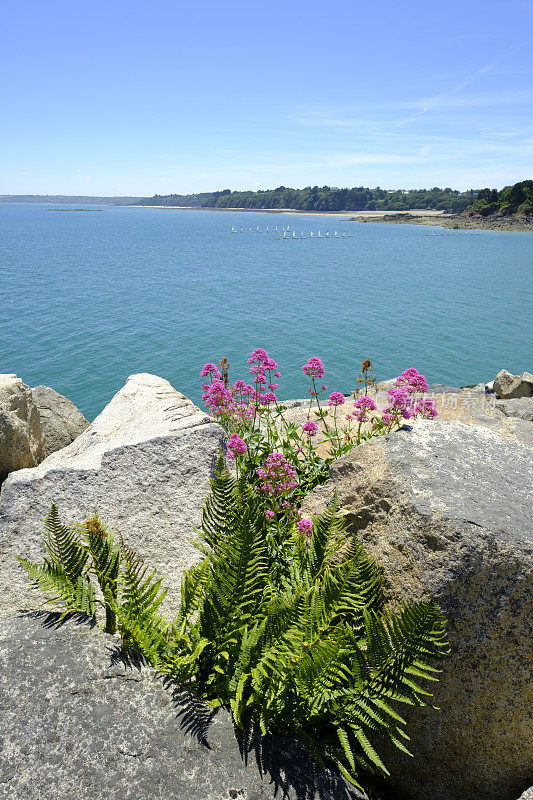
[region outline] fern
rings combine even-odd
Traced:
[[[74,530],[61,523],[56,505],[52,505],[45,521],[44,546],[48,554],[40,565],[23,558],[17,559],[31,577],[31,587],[48,595],[47,604],[54,608],[63,608],[66,614],[77,612],[94,617],[96,610],[96,600],[94,588],[85,573],[88,558],[88,554],[78,539]]]
[[[173,622],[160,613],[166,593],[161,580],[123,540],[114,538],[95,515],[75,532],[61,524],[55,506],[47,517],[46,559],[39,565],[19,559],[30,575],[34,587],[44,591],[68,613],[76,609],[96,615],[95,579],[105,606],[107,631],[119,630],[125,644],[138,650],[152,665],[202,696],[212,707],[228,706],[238,727],[257,726],[263,735],[269,732],[298,737],[321,764],[327,759],[355,783],[362,770],[388,772],[379,752],[384,741],[407,752],[405,722],[398,710],[402,704],[426,705],[431,696],[425,682],[436,680],[438,671],[432,664],[446,653],[444,618],[434,603],[403,603],[396,612],[385,612],[379,569],[342,522],[336,496],[325,513],[315,518],[311,538],[305,541],[295,528],[267,529],[261,497],[245,479],[232,478],[220,457],[203,512],[199,547],[203,559],[183,576],[180,607]]]

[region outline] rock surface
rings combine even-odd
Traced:
[[[289,740],[272,737],[251,744],[244,760],[228,713],[220,711],[209,724],[207,715],[163,683],[155,672],[121,651],[116,638],[107,636],[80,618],[57,627],[30,616],[4,619],[0,631],[0,677],[3,738],[0,753],[0,800],[208,800],[282,800],[353,800],[364,797],[337,777],[316,767],[301,747]]]
[[[121,531],[126,540],[162,575],[169,590],[167,600],[169,609],[177,603],[181,575],[199,556],[193,544],[194,529],[200,522],[202,504],[208,489],[208,482],[224,431],[189,400],[158,376],[141,374],[132,376],[92,424],[67,447],[53,454],[37,467],[12,473],[3,485],[0,497],[0,616],[39,607],[39,599],[28,587],[27,577],[14,559],[18,554],[35,560],[42,552],[42,524],[52,502],[56,503],[63,521],[69,524],[81,522],[96,511],[110,527]]]
[[[503,399],[509,399],[533,396],[533,375],[528,372],[523,372],[520,376],[514,375],[505,370],[501,370],[494,380],[493,387],[496,394]]]
[[[10,472],[27,467],[32,467],[39,463],[44,456],[42,428],[38,409],[34,402],[30,388],[24,384],[22,380],[13,374],[0,374],[0,485]]]
[[[529,421],[533,421],[533,398],[527,398],[520,398],[505,400],[500,400],[496,402],[496,408],[502,412],[505,416],[518,418]]]
[[[43,435],[43,443],[44,457],[68,445],[89,426],[89,422],[71,401],[48,386],[37,386],[31,390],[34,402],[38,408],[40,416]]]
[[[435,691],[435,704],[442,710],[401,708],[408,719],[413,760],[397,751],[388,754],[387,761],[395,788],[418,800],[514,800],[533,780],[532,660],[533,610],[532,560],[533,546],[533,494],[529,477],[533,474],[533,449],[516,441],[508,440],[488,429],[455,422],[431,421],[361,445],[333,464],[328,481],[305,500],[304,514],[319,512],[337,489],[343,514],[383,569],[386,594],[391,601],[434,597],[447,615],[451,653]]]

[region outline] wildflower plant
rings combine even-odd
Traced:
[[[247,380],[240,378],[231,383],[229,377],[229,361],[224,357],[217,366],[212,362],[206,363],[200,373],[204,380],[202,398],[211,414],[224,428],[228,436],[227,457],[234,462],[237,474],[246,476],[266,500],[265,512],[268,523],[277,529],[277,538],[282,539],[280,525],[288,531],[294,522],[301,499],[308,491],[327,477],[329,464],[369,437],[388,433],[414,417],[432,418],[436,415],[434,401],[422,395],[428,390],[427,380],[414,368],[407,369],[396,379],[394,388],[389,390],[385,409],[380,414],[370,392],[376,388],[370,358],[363,361],[352,398],[336,390],[327,395],[328,387],[323,381],[327,371],[319,356],[311,356],[300,369],[312,384],[308,387],[309,405],[306,421],[300,427],[287,420],[277,394],[281,373],[278,363],[262,348],[256,348],[248,359],[249,376]],[[290,470],[292,476],[281,491],[275,490],[275,471]],[[319,456],[319,447],[327,450],[327,455]]]

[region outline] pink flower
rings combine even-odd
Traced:
[[[246,384],[244,380],[240,379],[239,379],[235,381],[234,385],[234,389],[239,390],[245,390],[246,388]]]
[[[262,368],[265,370],[277,370],[278,366],[274,359],[271,358],[267,358],[263,360],[262,364]]]
[[[405,388],[399,388],[397,389],[389,389],[387,393],[392,407],[401,409],[405,404],[409,402],[409,391]]]
[[[426,392],[428,389],[428,383],[425,377],[418,372],[415,368],[410,368],[405,370],[395,381],[395,386],[405,389],[408,393],[421,392]]]
[[[374,400],[367,396],[363,396],[356,399],[354,403],[354,407],[361,410],[376,410],[376,406]]]
[[[265,513],[265,517],[266,515],[267,519],[270,519],[274,517],[274,512],[270,510],[266,510]]]
[[[202,397],[206,405],[213,413],[228,412],[232,410],[234,406],[233,396],[228,390],[222,380],[217,379],[212,382],[205,393]]]
[[[395,419],[395,414],[391,413],[391,409],[388,407],[383,410],[382,415],[382,419],[383,423],[387,426],[393,423]]]
[[[322,392],[323,391],[327,391],[328,389],[327,385],[324,385],[324,383],[321,387]]]
[[[300,532],[304,533],[310,537],[312,533],[312,520],[303,518],[297,522],[297,528]]]
[[[330,396],[328,402],[328,406],[337,406],[341,405],[345,403],[345,398],[343,394],[339,392],[333,392]]]
[[[306,433],[308,437],[313,437],[317,434],[318,428],[317,424],[312,421],[307,421],[302,427],[302,431]]]
[[[256,348],[251,355],[251,359],[248,359],[248,363],[253,363],[254,360],[258,360],[262,362],[267,359],[268,359],[268,355],[266,351],[262,348]]]
[[[211,375],[216,379],[220,379],[221,375],[215,364],[211,362],[209,362],[204,365],[200,374],[201,377],[205,377]]]
[[[274,375],[276,378],[280,378],[281,377],[281,373],[278,371],[277,370],[274,374]]]
[[[295,488],[298,484],[295,471],[282,453],[274,452],[268,456],[265,462],[264,467],[256,469],[256,473],[261,480],[260,489],[267,494],[278,495],[288,492]]]
[[[325,375],[325,370],[323,362],[317,357],[311,357],[306,364],[301,367],[304,373],[310,377],[316,377],[321,378]]]
[[[233,453],[235,455],[240,455],[244,454],[247,450],[247,446],[245,442],[236,434],[232,434],[229,438],[227,446]]]
[[[420,415],[428,419],[436,417],[438,413],[436,409],[434,400],[430,398],[421,398],[417,403],[415,407],[415,413]]]
[[[276,402],[278,400],[277,399],[276,395],[272,392],[268,392],[261,396],[261,397],[260,401],[262,405],[267,405],[272,402]]]
[[[275,383],[270,383],[268,386],[268,387],[271,391],[275,391],[278,387],[279,389],[279,384]]]

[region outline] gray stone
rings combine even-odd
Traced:
[[[429,388],[429,393],[457,393],[461,390],[458,388],[449,386],[437,383],[433,383]]]
[[[238,741],[228,712],[210,715],[205,707],[161,680],[153,670],[119,648],[119,641],[79,618],[54,627],[49,620],[29,616],[4,619],[0,630],[0,682],[2,717],[2,738],[0,754],[0,800],[191,800],[282,800],[360,800],[364,796],[350,788],[341,778],[317,767],[301,747],[291,740],[268,736],[262,740]]]
[[[496,408],[500,410],[503,414],[509,417],[514,417],[528,421],[533,421],[533,397],[523,397],[506,400],[500,400],[496,402]]]
[[[518,800],[533,800],[533,787],[530,787],[524,792],[523,793]]]
[[[71,401],[48,386],[37,386],[31,390],[33,399],[39,410],[43,435],[43,441],[44,457],[68,445],[89,426],[89,422]]]
[[[27,577],[14,559],[19,554],[35,560],[42,552],[43,521],[52,503],[57,505],[62,519],[69,524],[82,522],[95,512],[113,529],[119,529],[125,538],[164,578],[169,588],[168,609],[177,604],[181,575],[199,556],[194,544],[195,529],[200,523],[202,503],[208,491],[208,482],[223,434],[222,429],[166,381],[156,376],[141,374],[132,376],[92,424],[67,447],[52,454],[37,467],[12,473],[3,485],[0,497],[0,616],[39,607],[40,600],[28,587]]]
[[[435,703],[441,710],[402,707],[399,712],[408,718],[412,759],[395,750],[385,758],[395,787],[416,800],[512,800],[533,782],[533,733],[531,708],[533,620],[532,557],[533,553],[532,492],[533,450],[520,442],[509,440],[486,428],[455,422],[428,421],[417,424],[411,432],[403,431],[362,444],[332,465],[329,480],[305,500],[304,514],[320,511],[337,489],[344,515],[383,570],[387,600],[435,598],[447,616],[451,654],[443,665],[443,673],[435,689]]]
[[[33,400],[31,389],[24,384],[22,380],[13,374],[0,374],[0,485],[10,472],[37,465],[44,458],[43,443],[43,437],[39,412]]]
[[[486,383],[480,383],[472,386],[460,387],[464,390],[468,390],[470,392],[477,394],[486,394]],[[433,391],[438,391],[437,389]]]
[[[514,375],[505,370],[501,370],[494,380],[493,387],[496,394],[503,399],[509,399],[533,396],[533,374],[524,371],[520,376]]]

